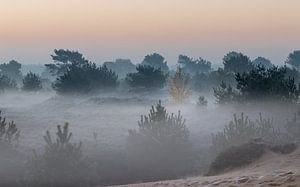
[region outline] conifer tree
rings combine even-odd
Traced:
[[[169,91],[175,103],[183,103],[185,99],[186,99],[189,97],[190,93],[190,77],[183,72],[182,69],[183,68],[178,67],[176,72],[174,76],[170,78],[170,89]]]

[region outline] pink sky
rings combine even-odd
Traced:
[[[140,62],[147,53],[159,52],[165,56],[170,64],[175,64],[178,54],[185,54],[195,57],[201,56],[215,63],[221,63],[222,56],[229,51],[237,50],[247,54],[252,58],[259,56],[265,56],[271,59],[276,64],[282,63],[290,51],[300,48],[300,0],[295,0],[0,0],[0,64],[13,58],[23,63],[47,63],[51,61],[50,56],[54,48],[66,48],[78,50],[93,61],[100,62],[117,58],[130,58],[136,63]]]

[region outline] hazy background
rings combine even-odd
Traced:
[[[51,61],[50,56],[54,48],[67,48],[81,51],[87,58],[97,62],[101,62],[118,58],[130,58],[135,63],[140,62],[147,53],[158,52],[165,56],[169,64],[176,64],[178,54],[183,53],[195,57],[201,56],[215,63],[220,63],[224,54],[231,50],[238,50],[253,58],[257,56],[265,56],[271,59],[274,64],[282,64],[289,52],[295,49],[299,49],[300,37],[300,23],[299,0],[157,0],[44,0],[0,0],[0,63],[13,59],[29,64],[38,63],[43,64]]]

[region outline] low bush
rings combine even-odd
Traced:
[[[46,132],[44,139],[46,143],[44,152],[40,155],[35,154],[30,163],[29,164],[29,172],[27,178],[27,180],[31,186],[88,186],[89,184],[88,164],[86,162],[82,154],[82,143],[71,143],[72,133],[69,132],[68,123],[67,123],[62,127],[57,125],[56,141],[53,141],[49,131]]]
[[[191,173],[193,166],[191,159],[192,155],[189,140],[189,131],[185,125],[185,121],[179,111],[177,115],[171,114],[170,116],[160,102],[157,105],[152,107],[148,116],[141,116],[141,120],[137,123],[139,127],[138,131],[134,130],[130,130],[128,140],[129,164],[131,166],[131,175],[136,177],[137,179],[146,181],[153,180],[158,180],[175,178],[186,175],[187,173]]]
[[[269,119],[263,118],[261,114],[259,114],[259,119],[255,120],[256,121],[250,120],[247,115],[246,117],[242,112],[240,116],[237,116],[235,113],[233,116],[233,120],[229,124],[224,127],[223,131],[212,135],[212,151],[217,153],[222,151],[229,147],[234,146],[238,146],[242,144],[246,143],[254,139],[261,138],[266,141],[275,143],[280,141],[280,133],[273,125],[273,120]]]

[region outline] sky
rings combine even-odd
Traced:
[[[258,56],[268,57],[275,64],[283,64],[289,53],[300,48],[300,0],[0,0],[0,64],[16,58],[20,63],[35,64],[42,64],[51,62],[51,55],[54,49],[62,48],[79,51],[87,58],[97,63],[113,60],[117,58],[129,58],[135,63],[140,63],[145,55],[156,52],[162,54],[170,65],[175,65],[179,54],[184,54],[195,58],[201,57],[210,61],[214,64],[221,64],[223,56],[230,51],[238,51],[250,56],[252,60]]]

